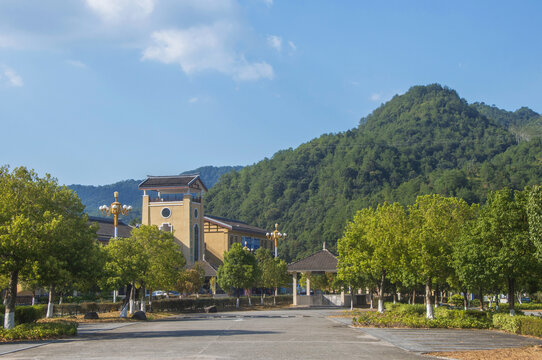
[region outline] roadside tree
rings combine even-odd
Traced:
[[[228,252],[224,252],[224,263],[218,268],[217,275],[217,281],[221,288],[225,290],[233,288],[236,294],[237,299],[236,303],[236,307],[239,307],[239,289],[249,289],[257,283],[260,274],[256,258],[253,254],[248,251],[244,250],[240,243],[234,243]]]

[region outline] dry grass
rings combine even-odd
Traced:
[[[428,353],[424,355],[436,356],[443,358],[462,360],[542,360],[542,346],[539,345],[529,347],[486,350],[465,351],[447,352],[442,352]]]

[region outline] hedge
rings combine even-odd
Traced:
[[[15,306],[15,323],[16,325],[34,322],[46,316],[46,306],[42,305],[35,305],[33,306]],[[0,304],[0,325],[4,323],[5,306]]]
[[[88,303],[72,304],[65,303],[61,304],[54,304],[54,314],[59,316],[74,315],[84,314],[88,312],[97,312],[102,313],[106,312],[119,311],[122,305],[122,302],[110,303],[106,303],[86,302]]]
[[[467,311],[461,310],[451,310],[445,307],[439,307],[435,309],[435,319],[426,319],[425,314],[425,307],[422,305],[386,304],[387,312],[382,313],[372,312],[367,312],[361,313],[359,317],[353,319],[353,324],[356,325],[382,327],[398,327],[421,328],[472,328],[487,329],[491,327],[491,314],[474,310]]]
[[[512,316],[502,313],[493,315],[493,325],[495,328],[522,335],[530,335],[535,336],[542,337],[542,319],[537,317],[531,316],[526,316],[520,315]]]
[[[35,340],[55,338],[66,336],[73,336],[77,334],[77,323],[65,321],[61,322],[31,323],[22,324],[8,330],[4,329],[0,329],[0,341],[23,340]]]
[[[205,307],[215,305],[219,310],[232,310],[236,308],[236,297],[213,298],[201,297],[199,298],[164,299],[152,301],[152,306],[150,310],[153,312],[202,312]],[[291,304],[292,300],[292,295],[280,295],[276,297],[276,305],[287,304]],[[248,297],[244,296],[239,298],[241,307],[249,307]],[[251,296],[252,305],[260,305],[261,298],[258,296]],[[264,305],[273,305],[273,297],[264,297]]]

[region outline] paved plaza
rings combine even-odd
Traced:
[[[237,312],[185,315],[152,322],[114,324],[84,324],[80,326],[78,338],[50,342],[7,344],[0,345],[0,359],[275,359],[423,359],[422,352],[435,350],[435,345],[441,350],[484,348],[481,344],[490,341],[493,347],[520,346],[542,343],[538,340],[487,331],[474,333],[470,330],[436,330],[355,329],[349,326],[347,319],[331,317],[340,314],[341,310],[312,309],[308,310],[288,310]]]

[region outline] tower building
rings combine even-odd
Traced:
[[[143,190],[142,213],[142,225],[157,225],[161,230],[173,232],[175,238],[181,246],[183,254],[189,266],[202,259],[204,250],[204,212],[203,195],[207,190],[199,175],[178,175],[174,176],[149,176],[139,185],[139,189]]]

